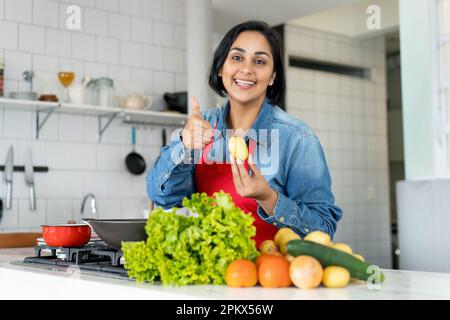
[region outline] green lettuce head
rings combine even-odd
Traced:
[[[237,259],[253,259],[258,255],[253,238],[257,231],[253,225],[254,218],[235,206],[230,195],[221,191],[209,197],[204,193],[197,193],[192,195],[191,199],[184,198],[181,204],[195,214],[187,216],[176,214],[178,207],[166,212],[160,208],[152,211],[145,227],[148,238],[146,242],[133,242],[123,243],[122,248],[125,260],[125,266],[129,276],[140,282],[152,282],[159,278],[163,284],[177,285],[200,284],[225,284],[224,276],[228,264]]]

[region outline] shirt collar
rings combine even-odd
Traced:
[[[273,117],[273,105],[269,101],[267,97],[265,97],[259,113],[257,118],[253,124],[252,128],[257,134],[258,138],[260,133],[259,130],[262,129],[266,129],[268,133],[271,128]],[[221,110],[217,127],[218,131],[220,132],[222,137],[224,137],[228,128],[227,122],[227,118],[230,108],[230,103],[229,100]],[[259,144],[267,144],[267,137],[263,136],[259,139],[249,135],[248,138],[255,140]]]

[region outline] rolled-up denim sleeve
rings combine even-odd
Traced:
[[[195,166],[193,163],[194,152],[185,148],[180,138],[180,131],[176,130],[172,136],[171,141],[169,145],[161,148],[160,155],[147,175],[147,192],[150,199],[156,204],[166,209],[177,206],[179,208],[184,197],[189,197],[195,192],[194,175]]]
[[[261,206],[258,207],[258,214],[266,223],[274,224],[280,227],[289,227],[301,235],[304,236],[313,231],[322,231],[329,234],[333,237],[337,226],[337,222],[342,218],[342,211],[339,207],[335,205],[335,201],[331,187],[331,178],[323,150],[317,137],[312,135],[303,137],[298,145],[294,148],[289,166],[284,191],[285,192],[277,191],[278,195],[277,201],[272,215],[267,215]]]

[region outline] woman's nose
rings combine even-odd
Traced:
[[[245,62],[240,71],[240,73],[245,74],[252,74],[253,72],[253,66],[251,62]]]

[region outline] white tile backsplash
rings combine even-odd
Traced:
[[[153,32],[153,43],[157,45],[165,46],[169,46],[167,47],[173,46],[173,25],[171,24],[166,22],[154,21],[152,30]]]
[[[19,24],[19,50],[24,51],[38,53],[45,53],[46,49],[45,48],[45,28],[37,26],[23,24]]]
[[[144,68],[148,68],[156,70],[162,70],[163,66],[163,48],[157,46],[147,45],[143,45],[142,48],[142,60],[143,66]]]
[[[78,172],[73,172],[68,171],[64,172],[58,172],[58,198],[82,198],[84,195],[84,179],[83,175]]]
[[[148,43],[148,44],[152,43],[152,21],[148,19],[144,18],[134,18],[131,22],[131,40],[139,42]]]
[[[127,14],[135,16],[139,16],[141,12],[142,8],[141,4],[141,0],[119,0],[119,8],[121,12]]]
[[[96,217],[100,219],[121,219],[122,217],[122,212],[121,201],[120,199],[116,199],[100,198],[101,199],[97,199],[97,207],[98,211]]]
[[[35,0],[33,7],[33,24],[38,25],[55,28],[59,27],[58,26],[59,16],[58,3],[53,0]]]
[[[47,28],[46,47],[47,51],[47,55],[62,57],[69,58],[71,55],[71,38],[72,34],[67,31],[48,29]]]
[[[163,4],[164,0],[155,0],[149,1],[145,0],[143,1],[142,2],[142,12],[143,16],[147,18],[151,18],[157,20],[162,20],[163,18]]]
[[[80,60],[94,60],[96,56],[95,49],[96,46],[95,43],[96,38],[91,35],[87,35],[79,33],[72,33],[72,58]]]
[[[119,63],[119,58],[120,54],[119,49],[120,44],[119,40],[101,37],[98,37],[96,42],[97,48],[96,46],[97,59],[99,62],[106,63],[111,63],[115,64]]]
[[[29,198],[24,200],[18,200],[19,216],[19,224],[21,227],[30,228],[36,227],[46,223],[46,200],[36,200],[36,210],[31,212],[30,206],[30,202]]]
[[[106,36],[108,32],[108,15],[106,11],[93,9],[84,9],[84,31],[90,34],[93,34],[101,36]]]
[[[0,0],[0,19],[4,19],[4,12],[5,4],[5,0]]]
[[[28,23],[32,23],[32,6],[33,0],[5,0],[5,17],[7,20]]]
[[[108,33],[109,37],[114,38],[122,39],[124,40],[128,40],[130,39],[131,31],[131,21],[129,16],[122,15],[113,13],[109,13],[108,16]]]
[[[58,70],[58,59],[54,57],[43,55],[34,54],[33,56],[32,67],[35,72],[37,72],[56,73]]]
[[[136,91],[152,95],[156,101],[161,101],[163,92],[187,90],[185,60],[186,40],[183,1],[141,0],[128,1],[108,0],[0,0],[0,55],[5,58],[5,91],[29,90],[29,84],[22,80],[23,71],[32,69],[37,73],[35,81],[42,81],[54,74],[54,83],[46,90],[61,94],[62,88],[56,79],[57,71],[70,70],[76,72],[76,81],[80,81],[85,74],[95,77],[109,76],[114,80],[117,96]],[[4,219],[0,223],[0,232],[9,232],[39,230],[42,223],[62,223],[71,218],[78,218],[82,197],[89,192],[94,192],[98,200],[100,218],[141,218],[147,200],[145,175],[134,176],[127,172],[124,163],[125,156],[131,151],[131,126],[123,124],[120,120],[114,120],[103,135],[102,143],[98,141],[98,117],[53,113],[47,120],[36,141],[36,113],[9,108],[0,110],[0,161],[4,161],[9,145],[14,145],[17,165],[23,164],[25,150],[31,146],[34,165],[48,166],[49,172],[35,174],[36,195],[38,200],[38,212],[29,211],[29,192],[23,173],[15,172],[14,177],[13,211],[6,211]],[[149,168],[158,156],[161,143],[161,128],[137,126],[138,136],[136,150],[143,155]],[[68,16],[66,10],[69,4],[80,5],[82,12],[82,30],[67,30],[66,23]],[[3,194],[3,184],[0,184],[0,194]],[[41,121],[46,114],[41,113]]]
[[[163,3],[163,15],[164,21],[170,22],[174,24],[184,24],[185,17],[184,2],[184,1],[180,0],[164,0]]]
[[[4,138],[32,139],[32,135],[31,124],[32,120],[31,113],[26,111],[18,111],[10,109],[6,109],[4,113],[5,120],[4,123]]]
[[[119,0],[97,0],[96,3],[97,8],[107,11],[119,11]],[[149,2],[151,2],[150,0]]]
[[[153,93],[159,95],[161,95],[165,93],[165,92],[169,92],[173,91],[174,87],[174,77],[172,73],[163,72],[155,71],[154,73],[154,77],[155,81],[153,83]]]
[[[0,38],[1,48],[3,49],[16,50],[18,47],[18,24],[13,22],[1,21],[0,19]]]
[[[53,224],[60,224],[67,223],[67,221],[72,219],[74,215],[72,201],[70,197],[65,199],[51,199],[47,200],[47,205],[46,220],[51,222]]]
[[[31,70],[32,57],[30,53],[25,53],[14,51],[10,51],[6,50],[4,58],[5,62],[5,68],[4,75],[6,80],[19,80],[23,79],[23,72],[26,70]],[[8,92],[6,87],[4,92]]]
[[[47,142],[46,146],[47,148],[47,161],[49,168],[53,169],[62,170],[68,170],[72,169],[71,160],[71,146],[69,143],[59,142]]]
[[[122,41],[121,43],[120,58],[120,63],[123,65],[131,67],[137,67],[141,66],[142,62],[142,48],[140,44],[126,41]]]
[[[83,116],[63,114],[59,114],[59,137],[60,141],[75,142],[82,142],[84,139],[84,123]]]
[[[76,143],[78,144],[72,144],[71,153],[71,168],[75,170],[92,171],[99,169],[103,169],[103,166],[98,166],[97,161],[97,146],[94,144]]]
[[[122,153],[121,145],[100,145],[96,147],[97,168],[101,168],[101,170],[110,171],[123,171],[124,167],[124,160],[127,155]],[[130,151],[131,153],[131,148]]]

